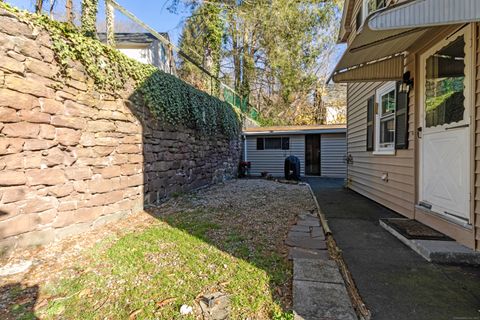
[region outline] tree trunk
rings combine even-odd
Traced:
[[[50,18],[53,18],[53,12],[56,2],[55,0],[50,0],[49,3],[50,1],[49,6],[50,4],[49,8],[49,12]]]
[[[66,0],[66,16],[67,20],[69,23],[73,23],[74,22],[73,15],[73,0]]]
[[[41,14],[42,13],[43,5],[43,0],[36,0],[35,8],[35,12],[38,14]]]

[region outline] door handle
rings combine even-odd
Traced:
[[[445,130],[450,130],[454,129],[463,128],[469,127],[469,124],[462,124],[464,125],[459,125],[445,128]]]

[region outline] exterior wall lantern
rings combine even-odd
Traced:
[[[403,75],[402,84],[401,82],[400,89],[399,87],[400,92],[408,93],[410,90],[414,85],[414,80],[415,79],[411,78],[411,73],[410,71],[406,71]]]

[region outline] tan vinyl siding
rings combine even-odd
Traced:
[[[290,135],[292,136],[285,135],[284,137],[290,137],[290,150],[256,150],[256,142],[257,136],[247,136],[247,160],[251,162],[251,166],[250,173],[253,175],[259,175],[265,171],[274,176],[284,176],[284,161],[286,157],[293,155],[299,158],[301,165],[301,175],[304,175],[305,163],[305,135]]]
[[[346,152],[346,145],[345,134],[323,134],[321,137],[321,175],[325,177],[329,177],[344,178],[346,175],[346,165],[344,159]]]
[[[480,250],[480,23],[476,25],[475,45],[476,47],[476,57],[475,62],[476,74],[475,97],[475,108],[473,116],[475,117],[475,150],[474,148],[475,156],[475,163],[474,168],[475,172],[474,177],[474,182],[475,186],[474,193],[475,193],[474,200],[474,217],[475,245],[477,250]]]
[[[410,70],[415,81],[415,89],[410,91],[409,112],[409,150],[397,150],[395,156],[378,156],[366,151],[366,131],[367,99],[375,93],[375,89],[382,85],[382,82],[366,82],[352,83],[348,85],[348,110],[347,115],[348,127],[347,136],[348,153],[352,155],[353,161],[348,167],[348,176],[350,188],[408,217],[414,217],[420,221],[446,234],[467,246],[480,250],[480,36],[480,23],[476,23],[475,43],[476,51],[474,63],[476,77],[475,82],[475,106],[472,116],[474,156],[475,161],[472,167],[473,185],[472,207],[473,213],[473,230],[454,225],[438,216],[418,209],[415,214],[415,205],[418,201],[416,192],[420,167],[414,167],[421,162],[415,148],[420,146],[420,140],[415,137],[416,128],[421,125],[417,118],[419,111],[415,104],[419,98],[414,95],[419,88],[419,68],[416,58],[433,45],[458,29],[458,25],[440,27],[426,37],[418,39],[417,43],[408,49],[408,53],[405,58],[406,70]],[[352,32],[348,40],[349,44],[355,36],[355,16],[359,9],[361,0],[357,0],[351,21]],[[381,176],[387,172],[389,176],[389,182],[382,181]]]
[[[413,94],[411,94],[409,113],[409,126],[410,138],[408,150],[397,150],[395,156],[380,156],[366,151],[367,99],[375,94],[375,90],[383,84],[382,82],[362,82],[348,85],[348,102],[347,121],[348,125],[347,136],[348,153],[353,157],[353,162],[348,167],[348,173],[349,185],[351,189],[387,207],[408,217],[413,217],[414,213],[415,192],[414,165],[414,138],[413,134],[414,122]],[[381,177],[388,172],[388,182],[383,181]]]

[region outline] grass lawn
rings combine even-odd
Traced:
[[[283,240],[296,214],[304,212],[313,206],[306,187],[277,184],[269,181],[251,182],[238,181],[191,194],[180,195],[163,206],[149,212],[156,219],[139,230],[127,232],[118,237],[108,235],[91,248],[83,252],[78,261],[70,270],[42,288],[42,296],[48,297],[44,305],[36,308],[35,316],[50,319],[162,319],[202,319],[202,312],[198,305],[199,297],[205,294],[220,292],[229,294],[232,319],[294,319],[289,311],[291,307],[291,265],[286,258],[286,250]],[[188,316],[181,316],[179,310],[183,303],[193,307],[195,312]]]

